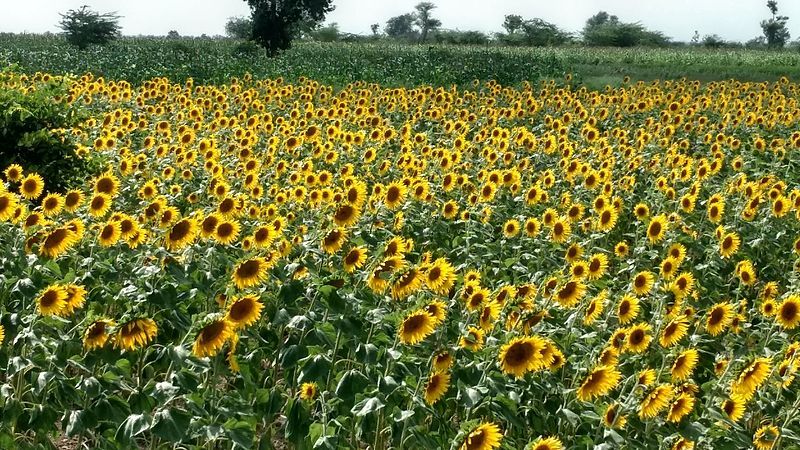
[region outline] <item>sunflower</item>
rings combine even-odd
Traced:
[[[429,313],[423,309],[418,309],[407,316],[401,323],[398,330],[400,343],[413,345],[423,340],[435,331],[436,321]]]
[[[731,323],[733,319],[733,308],[731,304],[727,302],[722,302],[716,304],[710,309],[706,323],[706,328],[711,336],[716,336],[723,332]]]
[[[635,297],[629,294],[625,294],[621,299],[617,307],[617,314],[620,324],[624,325],[633,321],[638,316],[640,308],[639,300]]]
[[[84,305],[87,292],[84,286],[80,285],[70,284],[64,287],[67,293],[67,297],[65,300],[65,306],[61,314],[65,316],[72,314],[76,309],[80,308]]]
[[[65,287],[60,285],[50,285],[42,291],[39,294],[36,300],[37,308],[40,314],[46,316],[62,314],[66,306],[66,301],[68,297],[68,293]]]
[[[318,390],[318,385],[314,382],[306,382],[301,384],[300,389],[300,398],[304,400],[312,400],[316,397]]]
[[[442,372],[448,370],[452,365],[454,361],[453,356],[447,351],[441,351],[434,356],[432,363],[433,367],[433,371],[438,372]]]
[[[480,350],[483,346],[484,340],[484,332],[480,328],[472,327],[472,326],[467,329],[466,336],[462,336],[459,341],[459,345],[463,348],[468,349],[472,351],[476,351]]]
[[[595,227],[597,231],[603,232],[607,232],[613,229],[617,223],[618,217],[618,212],[610,205],[605,207],[597,213],[597,217],[595,221]]]
[[[432,265],[425,270],[423,275],[424,281],[429,290],[438,295],[444,295],[448,293],[455,283],[456,275],[455,270],[451,264],[444,258],[437,258]]]
[[[459,210],[459,206],[454,200],[449,200],[443,205],[442,210],[442,215],[445,219],[450,220],[454,219],[458,214]]]
[[[644,386],[649,386],[653,384],[657,379],[658,373],[655,369],[648,368],[648,369],[643,370],[638,374],[637,381],[638,384]]]
[[[568,221],[558,217],[553,220],[551,231],[551,240],[557,243],[562,243],[566,241],[571,234],[571,227]]]
[[[772,366],[772,362],[770,358],[763,357],[756,359],[742,371],[739,375],[731,384],[731,392],[733,396],[739,397],[746,401],[750,399],[756,391],[766,380],[771,373]]]
[[[584,325],[590,325],[599,318],[603,311],[604,307],[607,297],[607,291],[603,290],[596,296],[590,301],[585,312],[583,321]]]
[[[675,423],[680,422],[682,418],[691,413],[694,408],[695,402],[696,400],[694,396],[686,393],[681,393],[671,402],[667,415],[667,421]]]
[[[720,241],[719,246],[719,252],[723,258],[729,258],[737,252],[739,248],[741,240],[738,235],[734,232],[724,235]]]
[[[51,231],[43,240],[39,250],[42,255],[51,258],[55,258],[63,254],[71,248],[79,239],[77,234],[65,226],[57,228]]]
[[[525,222],[524,227],[526,236],[531,237],[535,237],[539,233],[541,229],[541,225],[539,220],[534,217],[529,217]]]
[[[117,193],[119,186],[119,179],[111,173],[107,173],[98,177],[94,182],[94,189],[95,193],[104,194],[108,195],[110,197],[114,197]]]
[[[570,280],[555,293],[555,300],[561,305],[568,308],[573,306],[586,294],[586,285],[578,280]]]
[[[341,248],[344,243],[346,239],[346,235],[345,231],[337,228],[328,232],[323,238],[321,244],[324,251],[329,254],[332,254],[336,252]]]
[[[635,325],[629,329],[627,335],[626,350],[636,353],[643,353],[648,347],[653,337],[648,333],[652,330],[650,324],[646,323],[640,323]]]
[[[591,256],[588,261],[588,269],[587,278],[591,280],[596,280],[601,278],[606,273],[608,266],[608,259],[605,254],[600,253],[596,253]]]
[[[98,237],[99,242],[101,246],[105,247],[109,247],[117,243],[121,236],[121,227],[118,221],[110,221],[101,227]]]
[[[11,164],[4,170],[4,174],[8,181],[12,182],[16,182],[21,180],[24,174],[23,169],[20,165],[16,164]]]
[[[622,258],[628,255],[630,249],[628,243],[623,241],[621,241],[616,244],[614,248],[614,252],[616,256]]]
[[[613,366],[601,365],[595,367],[587,376],[577,391],[577,396],[580,401],[590,401],[596,397],[604,396],[614,389],[622,378],[622,374]]]
[[[651,219],[647,229],[647,237],[650,243],[653,244],[657,243],[664,239],[665,234],[667,230],[668,221],[665,215],[661,214],[656,216]]]
[[[407,190],[405,186],[401,183],[393,182],[387,186],[385,191],[384,202],[389,209],[396,209],[401,206],[405,199]]]
[[[661,384],[647,394],[640,404],[639,415],[642,419],[652,418],[658,415],[658,413],[668,406],[674,395],[674,391],[672,386],[668,384]]]
[[[173,251],[178,251],[191,244],[197,236],[198,232],[198,228],[196,223],[193,219],[185,218],[175,223],[171,228],[166,237],[166,249]]]
[[[611,428],[622,428],[626,425],[627,421],[627,417],[620,413],[620,404],[615,402],[608,405],[603,415],[603,423],[606,427]]]
[[[779,428],[770,424],[768,425],[764,425],[758,428],[753,438],[753,445],[759,450],[767,450],[772,449],[776,442],[780,437],[780,432]]]
[[[745,410],[746,402],[737,396],[734,396],[730,398],[723,401],[721,405],[721,409],[732,422],[737,422],[743,417]]]
[[[229,245],[236,241],[239,235],[240,229],[241,228],[239,222],[235,220],[224,220],[219,222],[213,235],[213,239],[219,243],[225,245]]]
[[[659,338],[659,342],[662,347],[668,348],[673,346],[679,342],[687,333],[689,326],[687,319],[683,317],[678,317],[670,321],[668,325],[664,327]]]
[[[786,329],[795,329],[800,323],[800,295],[791,295],[781,302],[777,307],[775,317],[780,326]]]
[[[219,352],[224,344],[229,340],[233,332],[233,326],[228,320],[219,316],[216,320],[212,320],[199,331],[192,348],[192,352],[194,356],[199,357],[213,356]]]
[[[261,314],[263,305],[257,297],[253,296],[244,296],[230,303],[227,309],[227,314],[226,318],[234,329],[242,328],[251,325],[257,321]]]
[[[261,257],[256,257],[244,261],[238,264],[234,270],[232,276],[234,282],[237,288],[242,289],[254,286],[262,282],[266,279],[269,266],[267,260]]]
[[[84,194],[80,190],[74,189],[67,192],[64,198],[64,208],[69,212],[75,212],[79,208],[82,203],[84,199]]]
[[[44,180],[40,175],[33,173],[24,177],[21,181],[19,192],[22,197],[29,200],[33,200],[37,198],[42,194],[44,187]]]
[[[353,247],[347,254],[343,259],[344,270],[349,273],[353,272],[357,269],[362,267],[366,261],[367,251],[362,247]]]
[[[15,209],[18,207],[18,202],[17,197],[13,194],[9,192],[2,192],[2,189],[0,189],[0,221],[5,221],[9,220],[13,217]]]
[[[555,437],[541,437],[529,444],[526,448],[526,450],[563,450],[563,444],[559,438]]]
[[[88,326],[83,335],[83,346],[85,350],[91,350],[104,347],[111,336],[110,330],[116,326],[116,323],[110,319],[97,319]]]
[[[520,378],[524,376],[528,371],[534,370],[542,364],[541,352],[545,347],[543,339],[532,337],[516,337],[502,347],[499,354],[499,362],[504,373]]]
[[[484,422],[473,429],[466,437],[459,450],[491,450],[500,447],[500,443],[502,439],[502,434],[498,425],[488,422]]]
[[[114,344],[116,348],[121,348],[128,351],[132,351],[145,346],[154,339],[157,333],[158,329],[155,321],[149,318],[137,318],[120,325],[115,336]]]
[[[417,292],[423,284],[423,276],[419,269],[412,267],[398,277],[392,286],[392,296],[396,299],[403,299]]]
[[[450,375],[445,372],[436,372],[431,374],[425,384],[424,399],[429,405],[433,405],[442,398],[449,388],[450,380]]]
[[[62,195],[53,193],[49,193],[42,199],[41,206],[42,211],[46,217],[51,217],[55,216],[60,213],[64,206],[65,199]]]
[[[744,260],[737,263],[735,271],[740,280],[742,284],[748,286],[752,286],[756,281],[756,276],[755,269],[751,261],[747,260]]]
[[[674,381],[684,381],[690,377],[697,364],[699,357],[699,355],[696,349],[687,349],[676,358],[671,369],[671,375]]]
[[[360,216],[361,212],[358,206],[351,204],[343,204],[336,209],[333,216],[333,220],[336,225],[345,228],[352,226],[357,222]]]
[[[647,271],[643,271],[636,274],[633,279],[632,284],[632,288],[635,294],[639,296],[643,296],[648,294],[652,289],[654,282],[655,278],[652,272]]]
[[[436,300],[429,303],[423,308],[435,321],[435,325],[437,325],[445,320],[447,312],[447,306],[443,301]]]
[[[210,237],[215,236],[217,227],[222,220],[222,218],[218,213],[214,213],[209,215],[204,218],[200,225],[200,232],[202,237],[206,238]]]
[[[89,213],[94,217],[103,217],[109,210],[111,206],[111,197],[106,194],[98,193],[93,195],[93,196],[89,203]]]

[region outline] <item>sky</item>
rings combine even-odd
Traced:
[[[617,15],[622,21],[640,22],[649,29],[660,31],[675,40],[688,42],[696,30],[702,35],[716,34],[727,40],[745,41],[762,34],[758,22],[769,17],[765,0],[474,0],[431,0],[437,7],[433,15],[441,20],[445,29],[477,30],[489,33],[500,31],[505,14],[518,14],[526,18],[540,17],[570,32],[579,32],[587,18],[601,10]],[[164,35],[172,29],[186,36],[222,35],[227,17],[247,15],[249,10],[245,0],[0,0],[0,32],[58,32],[59,13],[86,5],[99,12],[117,11],[124,35]],[[326,22],[336,22],[342,32],[370,35],[370,24],[377,23],[383,28],[388,18],[411,11],[420,0],[333,0],[335,10],[328,15]],[[779,13],[790,17],[788,24],[793,40],[800,36],[800,0],[780,0]]]

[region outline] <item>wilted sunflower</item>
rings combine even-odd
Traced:
[[[526,448],[526,450],[563,450],[563,444],[559,438],[555,437],[541,437],[529,444]]]
[[[399,338],[401,343],[413,345],[423,340],[431,334],[435,329],[435,319],[423,309],[419,309],[409,314],[401,323],[398,330]]]
[[[580,401],[590,401],[596,397],[604,396],[614,389],[622,378],[622,374],[613,366],[600,365],[595,367],[587,376],[577,391],[577,396]]]
[[[545,347],[545,343],[541,338],[535,337],[515,337],[501,348],[498,358],[502,369],[504,373],[520,378],[524,376],[528,371],[534,370],[542,365],[542,357],[541,353]]]
[[[44,187],[44,180],[40,175],[33,173],[24,177],[21,181],[19,189],[20,195],[26,199],[31,200],[38,198],[42,194]]]
[[[46,316],[62,314],[66,306],[66,302],[68,295],[68,293],[65,287],[60,285],[51,285],[41,291],[36,300],[37,308],[40,314]]]
[[[257,297],[253,296],[244,296],[230,303],[227,309],[227,319],[235,329],[249,326],[256,322],[260,316],[263,305]]]
[[[500,447],[500,443],[502,439],[502,434],[498,425],[488,422],[484,422],[476,427],[469,433],[460,447],[459,450],[491,450]]]
[[[256,257],[244,261],[237,265],[233,272],[232,277],[237,288],[242,289],[254,286],[262,282],[266,279],[268,271],[270,267],[266,259],[261,257]]]
[[[149,318],[137,318],[120,325],[115,336],[114,346],[128,351],[132,351],[145,346],[154,339],[157,333],[158,329],[155,321]]]
[[[450,375],[445,372],[435,372],[430,375],[425,385],[424,399],[429,405],[433,405],[442,398],[449,388],[450,380]]]
[[[780,437],[780,431],[778,427],[770,424],[759,427],[754,435],[753,442],[754,446],[759,450],[768,450],[772,449],[776,442]]]
[[[800,295],[791,295],[781,302],[777,307],[775,317],[780,326],[786,329],[795,329],[800,323]]]
[[[116,324],[112,319],[98,319],[88,326],[83,335],[83,345],[85,350],[91,350],[104,347],[111,336],[110,331]]]
[[[652,418],[658,415],[660,411],[661,411],[668,406],[674,395],[674,391],[672,386],[668,384],[663,384],[658,386],[648,393],[642,401],[640,405],[639,416],[643,419]]]
[[[433,371],[440,372],[448,370],[452,365],[454,361],[452,355],[447,351],[443,351],[436,354],[433,358],[432,364],[433,366]]]
[[[213,356],[219,352],[224,344],[229,340],[233,332],[233,325],[225,318],[220,316],[215,319],[208,322],[198,333],[192,348],[192,352],[194,356],[199,357]]]
[[[194,220],[189,218],[184,218],[173,225],[167,234],[166,239],[166,249],[173,251],[177,251],[182,249],[193,242],[197,236],[198,228]]]

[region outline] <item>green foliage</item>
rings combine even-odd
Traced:
[[[421,42],[426,42],[429,32],[436,29],[441,26],[441,21],[431,16],[431,11],[437,7],[432,2],[421,2],[415,6],[415,11],[414,15],[415,23],[420,31],[420,38]]]
[[[784,47],[791,37],[787,26],[788,18],[787,16],[778,15],[778,8],[776,0],[768,0],[767,6],[773,16],[769,19],[761,22],[761,27],[768,46],[771,48],[780,48]]]
[[[267,50],[269,56],[275,56],[280,52],[289,49],[292,41],[298,28],[304,24],[321,22],[327,13],[333,10],[332,0],[246,0],[251,7],[253,27],[252,39]]]
[[[9,73],[0,72],[0,167],[6,167],[12,164],[20,164],[26,172],[37,172],[45,179],[45,192],[63,191],[84,181],[86,177],[97,171],[97,162],[77,156],[75,143],[58,131],[74,125],[80,120],[77,110],[57,100],[66,94],[66,86],[59,80],[40,81],[34,90],[23,90],[13,87],[16,81]]]
[[[469,31],[447,30],[437,30],[432,35],[432,40],[438,44],[467,45],[488,45],[490,40],[487,35],[479,31]]]
[[[412,40],[416,38],[416,32],[413,27],[414,23],[414,14],[408,13],[390,18],[387,22],[385,28],[385,32],[388,37],[396,39]]]
[[[101,14],[91,10],[88,6],[84,5],[79,10],[70,10],[65,14],[61,14],[62,19],[59,25],[61,29],[65,32],[68,42],[76,46],[82,50],[93,44],[103,45],[119,37],[120,33],[120,27],[118,23],[119,16],[114,13],[107,13]]]
[[[584,43],[591,46],[620,47],[646,46],[653,47],[663,47],[669,44],[669,39],[660,32],[647,30],[644,26],[638,23],[628,23],[620,22],[617,16],[601,11],[587,20],[583,33],[583,39]]]
[[[252,38],[253,26],[251,18],[241,17],[230,17],[226,23],[225,28],[226,35],[231,38],[245,40]]]
[[[334,22],[319,28],[315,30],[310,33],[312,38],[317,41],[324,42],[334,42],[340,39],[340,33],[339,29],[338,24]]]

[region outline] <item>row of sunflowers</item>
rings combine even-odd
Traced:
[[[800,301],[800,158],[800,86],[784,79],[771,83],[665,81],[631,82],[599,92],[554,81],[510,87],[476,82],[464,89],[438,87],[392,88],[359,82],[337,89],[309,80],[235,78],[223,86],[153,79],[138,86],[101,77],[4,74],[2,87],[30,92],[56,82],[68,89],[54,100],[84,111],[88,118],[75,128],[51,131],[77,144],[78,155],[103,158],[107,170],[73,190],[50,193],[42,177],[15,163],[5,167],[0,192],[0,399],[0,442],[33,447],[67,439],[92,447],[417,448],[558,450],[563,448],[784,449],[800,447],[800,396],[798,392]]]

